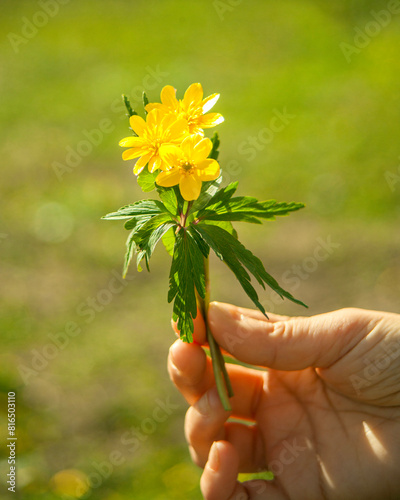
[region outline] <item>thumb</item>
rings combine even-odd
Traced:
[[[316,367],[325,368],[330,366],[356,346],[381,318],[376,312],[359,309],[344,309],[315,316],[292,318],[275,317],[270,319],[256,317],[253,311],[222,303],[213,302],[210,306],[208,319],[211,330],[219,345],[239,360],[251,364],[268,367],[279,370],[300,370],[309,367]]]

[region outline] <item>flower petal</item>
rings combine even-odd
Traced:
[[[165,139],[169,141],[181,141],[185,136],[188,132],[188,123],[186,119],[180,119],[175,121],[166,129],[165,134]]]
[[[172,169],[165,171],[160,172],[156,178],[156,183],[161,186],[166,187],[170,187],[178,184],[180,180],[181,176],[181,169],[179,168],[172,168]]]
[[[196,163],[198,163],[206,159],[209,155],[212,149],[212,144],[211,140],[207,138],[203,138],[196,144],[193,150],[192,156],[192,160]]]
[[[191,85],[190,85],[186,91],[184,97],[184,101],[186,106],[188,106],[192,103],[199,106],[203,98],[203,92],[202,85],[199,83],[195,83]]]
[[[133,131],[139,136],[141,136],[146,128],[146,123],[143,118],[137,115],[134,115],[129,118],[130,125]]]
[[[219,176],[220,171],[220,167],[217,161],[213,159],[207,159],[197,165],[198,171],[197,169],[197,174],[199,178],[203,181],[207,181],[214,180]]]
[[[179,183],[180,191],[182,196],[185,200],[190,201],[194,200],[198,198],[200,194],[202,183],[198,176],[190,174],[182,175]]]
[[[123,160],[128,160],[132,159],[137,158],[147,153],[147,150],[143,150],[142,148],[130,148],[132,149],[128,149],[123,152],[122,155]]]
[[[159,103],[150,103],[145,106],[145,109],[148,113],[154,109],[158,109],[162,110],[166,108],[165,107],[163,104]]]
[[[192,157],[194,148],[198,141],[198,136],[194,135],[190,135],[184,139],[181,144],[181,148],[186,159],[191,159]]]
[[[207,113],[215,104],[218,100],[221,94],[215,93],[206,98],[202,101],[202,106],[203,114]]]
[[[224,120],[223,116],[219,113],[208,113],[208,114],[201,116],[198,121],[198,125],[203,128],[210,128],[215,126],[223,122]]]
[[[119,145],[122,147],[140,147],[144,145],[144,142],[142,138],[138,137],[130,136],[120,140]]]
[[[160,109],[154,109],[148,113],[146,119],[147,126],[151,129],[155,129],[160,123],[162,117],[162,113]]]
[[[160,168],[162,161],[159,155],[154,155],[149,162],[148,168],[151,173]]]
[[[159,149],[159,154],[164,162],[169,166],[173,167],[178,166],[181,160],[183,160],[183,155],[182,150],[177,146],[168,144],[164,144]]]
[[[163,87],[161,91],[161,100],[163,104],[174,110],[178,107],[178,101],[176,98],[176,89],[170,85],[168,85]]]
[[[145,168],[146,164],[150,161],[153,155],[153,153],[147,153],[139,158],[136,163],[133,169],[133,171],[135,175],[139,175],[141,171]]]

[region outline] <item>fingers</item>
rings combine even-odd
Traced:
[[[237,482],[237,475],[239,471],[239,455],[236,449],[231,443],[224,441],[218,441],[213,444],[200,481],[201,490],[205,500],[254,500],[258,499],[279,500],[287,500],[287,496],[279,487],[275,482],[269,482],[261,480],[254,480],[243,483]]]
[[[178,339],[170,348],[168,367],[171,379],[189,403],[194,404],[207,391],[215,386],[215,382],[211,362],[201,347],[197,345],[184,343]],[[226,364],[235,395],[231,400],[232,414],[237,417],[253,421],[255,418],[268,374],[262,371],[242,367],[238,365]]]
[[[185,398],[189,404],[193,404],[215,383],[212,368],[211,361],[206,355],[203,349],[198,345],[185,343],[178,339],[170,348],[168,360],[168,370],[171,379]]]
[[[202,345],[206,343],[206,331],[203,317],[200,311],[198,309],[196,318],[193,319],[194,326],[193,341],[195,343]],[[179,337],[179,331],[178,331],[176,322],[172,321],[172,327],[175,332]]]
[[[241,499],[240,494],[242,494],[242,499],[246,500],[248,497],[243,487],[236,480],[238,472],[239,458],[238,454],[234,447],[229,443],[222,441],[214,443],[210,451],[209,458],[201,478],[200,484],[201,490],[205,500],[226,500]]]
[[[213,302],[210,306],[208,319],[213,334],[216,340],[222,347],[239,360],[256,365],[265,366],[279,370],[299,370],[310,366],[323,368],[331,365],[352,349],[381,318],[380,313],[355,309],[347,309],[310,317],[284,319],[271,315],[271,320],[259,319],[253,314],[248,314],[245,310],[226,304]]]
[[[189,445],[192,458],[195,463],[200,467],[204,467],[212,444],[216,440],[223,439],[230,442],[238,450],[240,458],[239,465],[240,472],[247,472],[259,470],[265,467],[265,454],[263,438],[260,434],[256,425],[248,425],[235,422],[226,423],[230,413],[225,411],[220,401],[216,387],[214,387],[208,391],[188,410],[185,421],[185,434]]]

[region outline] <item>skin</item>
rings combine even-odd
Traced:
[[[208,317],[211,330],[217,342],[230,355],[243,362],[265,368],[257,369],[229,364],[228,369],[235,395],[231,400],[232,412],[224,411],[217,394],[210,360],[201,347],[205,342],[205,328],[200,314],[195,321],[195,342],[191,345],[178,340],[171,346],[168,364],[171,379],[190,405],[185,419],[185,434],[194,463],[204,468],[201,480],[201,489],[205,500],[235,500],[258,499],[278,500],[361,499],[387,500],[400,499],[400,315],[359,309],[345,309],[315,316],[292,318],[269,314],[269,321],[258,312],[220,303],[211,303]],[[241,483],[236,480],[239,472],[259,472],[271,469],[276,474],[273,481],[255,480]],[[229,417],[242,420],[232,422]]]

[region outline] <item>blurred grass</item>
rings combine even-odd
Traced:
[[[79,473],[96,484],[96,464],[109,463],[113,451],[124,458],[96,488],[82,496],[104,500],[201,498],[198,486],[199,472],[190,462],[184,441],[182,426],[186,405],[168,381],[165,365],[167,349],[174,339],[169,327],[170,306],[166,302],[169,259],[161,249],[155,253],[151,274],[131,272],[128,284],[109,296],[110,280],[121,270],[125,236],[121,226],[100,221],[100,216],[142,196],[129,165],[122,161],[118,140],[127,134],[127,124],[119,99],[124,92],[137,104],[138,88],[147,87],[149,69],[160,76],[146,89],[151,100],[157,100],[163,84],[173,84],[181,94],[191,82],[201,81],[207,94],[221,92],[217,108],[226,118],[220,127],[222,167],[238,163],[226,170],[226,180],[240,180],[239,192],[267,199],[304,201],[306,210],[262,227],[237,227],[244,242],[262,258],[270,272],[279,279],[289,279],[293,293],[310,305],[310,314],[350,305],[400,312],[399,183],[391,189],[384,175],[388,172],[398,176],[400,116],[398,85],[400,31],[398,14],[348,64],[339,45],[353,42],[355,26],[363,29],[372,19],[371,10],[387,9],[387,2],[346,2],[290,1],[278,3],[250,0],[226,10],[222,21],[212,2],[95,0],[59,5],[59,12],[15,53],[9,39],[10,32],[19,35],[25,22],[42,10],[37,2],[2,0],[0,65],[2,161],[0,245],[1,345],[0,352],[1,436],[5,437],[6,393],[17,390],[19,482],[24,500],[67,498],[55,485],[54,475],[73,469],[79,472],[60,476],[79,483]],[[293,117],[270,143],[259,148],[253,161],[237,147],[269,125],[276,112],[286,110]],[[109,132],[59,180],[54,170],[54,161],[65,165],[68,147],[76,150],[78,144],[106,119]],[[251,306],[222,264],[212,260],[212,297]],[[262,299],[267,308],[288,314],[303,314],[296,305],[278,302],[267,292]],[[55,352],[52,334],[62,336],[68,322],[75,322],[80,333]],[[155,422],[152,416],[159,402],[169,399],[176,406],[163,422]],[[316,247],[329,238],[337,245],[323,261],[312,261]],[[2,478],[7,470],[5,446],[0,449]],[[24,368],[32,369],[32,361],[42,367],[34,374],[22,376]],[[132,442],[132,427],[143,431],[140,443]],[[303,278],[296,281],[293,265],[300,266]],[[44,349],[50,359],[38,360]]]

